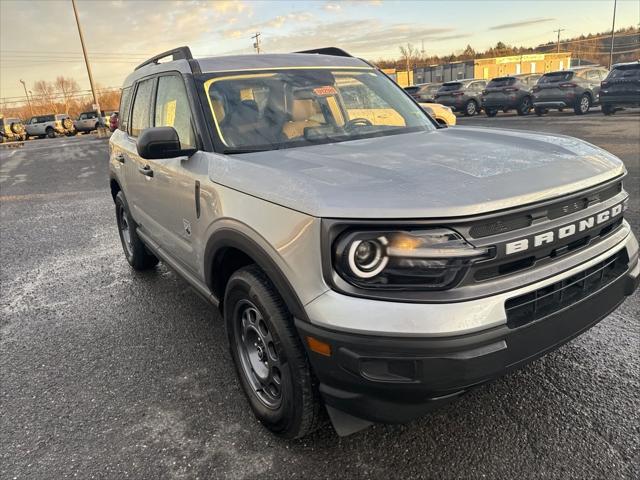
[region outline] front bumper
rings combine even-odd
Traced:
[[[331,356],[325,356],[308,349],[309,358],[320,383],[320,391],[327,405],[356,417],[375,422],[388,423],[401,423],[411,420],[481,384],[496,378],[527,363],[560,346],[599,322],[637,289],[640,279],[637,243],[631,234],[627,244],[616,252],[626,254],[623,269],[605,286],[563,308],[524,324],[510,325],[506,323],[478,331],[458,335],[397,337],[340,332],[300,321],[296,324],[303,339],[310,336],[331,345]],[[595,268],[589,263],[584,269]],[[362,310],[359,315],[367,315],[366,310]]]

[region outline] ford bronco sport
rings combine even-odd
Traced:
[[[315,429],[325,408],[339,435],[350,434],[373,422],[406,422],[564,344],[604,318],[638,287],[638,244],[624,216],[628,196],[623,187],[624,165],[618,158],[590,144],[565,136],[472,127],[440,127],[407,93],[370,64],[334,48],[288,54],[270,54],[194,59],[186,46],[147,60],[128,76],[123,85],[119,127],[110,138],[110,184],[124,256],[135,270],[150,269],[161,259],[221,311],[240,384],[256,417],[270,430],[286,438],[300,437]]]

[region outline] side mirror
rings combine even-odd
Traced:
[[[137,150],[139,155],[145,159],[162,159],[188,155],[195,153],[196,149],[182,149],[178,134],[174,128],[168,127],[155,127],[144,129],[138,138],[137,143]]]

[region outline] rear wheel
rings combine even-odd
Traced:
[[[517,115],[521,116],[529,114],[532,107],[532,105],[530,97],[524,97],[521,101],[516,110],[517,110]]]
[[[321,405],[317,388],[304,348],[293,323],[293,318],[276,289],[264,273],[254,264],[236,271],[231,277],[226,288],[223,310],[231,354],[241,386],[255,415],[262,424],[274,433],[285,438],[299,438],[315,430],[319,424]]]
[[[56,135],[54,130],[52,127],[48,127],[46,130],[46,136],[49,138],[55,138]]]
[[[602,104],[601,109],[603,114],[608,116],[614,114],[616,110],[615,106],[610,104]]]
[[[498,111],[498,109],[496,108],[485,108],[485,114],[489,117],[494,117],[497,115]]]
[[[465,105],[463,111],[465,116],[472,116],[476,114],[478,110],[478,106],[475,100],[469,100]]]
[[[548,113],[548,109],[540,107],[536,107],[535,106],[534,111],[537,116],[541,116]]]
[[[586,94],[582,94],[578,99],[574,107],[574,112],[578,115],[582,115],[588,113],[591,106],[591,98]]]
[[[124,195],[121,190],[115,197],[116,215],[118,229],[125,256],[129,264],[136,270],[146,270],[155,266],[158,262],[158,258],[149,253],[137,234],[137,227],[130,215]]]

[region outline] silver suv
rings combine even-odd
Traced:
[[[120,125],[110,138],[110,184],[124,256],[135,270],[150,269],[161,259],[221,311],[240,384],[256,417],[270,430],[289,439],[310,433],[327,412],[338,433],[345,436],[374,422],[406,422],[565,343],[604,318],[639,286],[638,244],[623,216],[628,196],[622,185],[626,171],[620,159],[588,143],[570,137],[508,130],[439,126],[407,93],[370,64],[335,48],[304,52],[194,59],[186,46],[149,59],[128,76],[122,90]]]
[[[50,114],[48,115],[41,115],[31,117],[25,126],[27,136],[33,136],[41,138],[47,137],[50,138],[54,138],[58,135],[70,135],[75,134],[73,122],[68,114]]]

